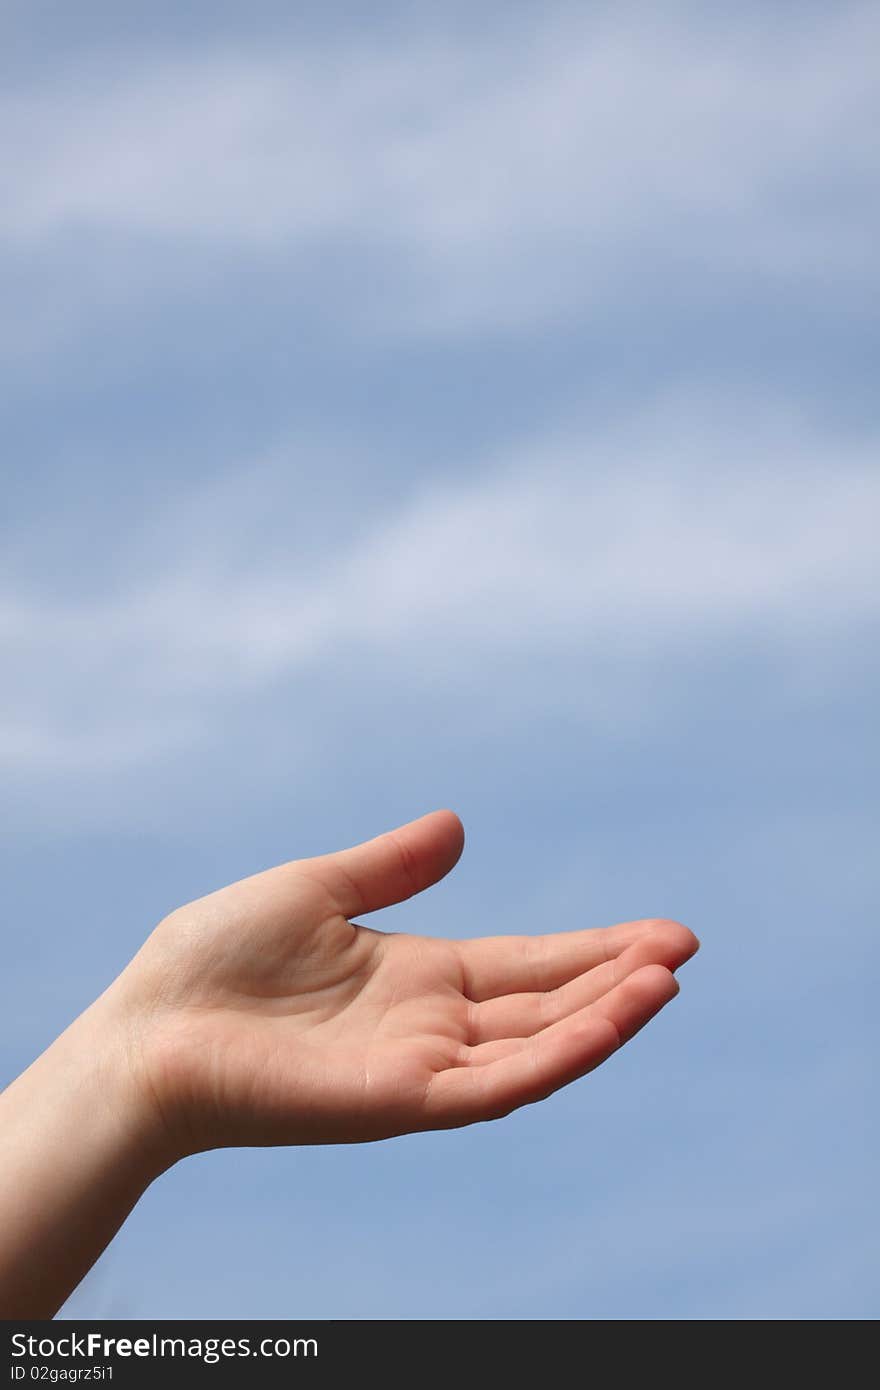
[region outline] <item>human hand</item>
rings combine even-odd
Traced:
[[[604,929],[460,941],[378,932],[350,919],[417,894],[453,868],[464,838],[458,818],[443,810],[352,849],[281,865],[182,907],[163,920],[119,978],[0,1096],[0,1316],[49,1317],[57,1311],[157,1174],[188,1153],[220,1146],[354,1142],[496,1118],[547,1094],[600,1064],[678,992],[671,972],[698,947],[690,931],[674,923],[648,919]]]
[[[353,1142],[498,1118],[553,1091],[600,1064],[679,992],[671,972],[693,954],[699,943],[688,929],[670,921],[644,920],[602,929],[460,941],[377,931],[350,920],[418,893],[448,873],[460,856],[464,834],[456,815],[440,810],[354,848],[269,869],[178,909],[161,923],[104,999],[128,1030],[127,1052],[145,1104],[153,1107],[174,1157],[217,1146]]]

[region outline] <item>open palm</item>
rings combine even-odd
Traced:
[[[434,883],[452,868],[462,851],[463,833],[457,816],[441,810],[341,853],[296,861],[254,876],[179,909],[162,922],[118,982],[135,1004],[137,1050],[148,1088],[176,1145],[183,1151],[233,1144],[352,1142],[497,1118],[551,1092],[600,1064],[678,992],[671,972],[698,949],[694,934],[676,923],[651,919],[600,929],[458,941],[375,931],[351,919],[408,898]]]

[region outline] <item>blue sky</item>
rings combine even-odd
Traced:
[[[494,1125],[355,1148],[225,1152],[193,1158],[159,1180],[68,1307],[70,1315],[573,1318],[863,1318],[876,1316],[876,1052],[878,692],[878,235],[876,6],[504,5],[387,5],[368,22],[356,5],[51,6],[4,5],[0,110],[0,352],[4,498],[0,581],[4,922],[0,1063],[10,1079],[108,982],[169,908],[273,863],[350,844],[440,805],[459,811],[468,837],[462,864],[424,898],[384,914],[388,926],[459,936],[578,927],[659,914],[683,919],[704,941],[674,1005],[620,1056],[552,1100]]]

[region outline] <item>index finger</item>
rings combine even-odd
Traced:
[[[464,994],[474,1003],[513,993],[556,989],[579,974],[615,958],[627,947],[655,932],[676,929],[690,938],[688,954],[693,954],[699,943],[687,928],[666,919],[641,919],[608,927],[535,935],[513,935],[482,938],[458,943],[464,978]]]

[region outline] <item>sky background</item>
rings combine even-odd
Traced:
[[[877,863],[880,178],[877,5],[382,4],[128,3],[5,1],[0,8],[0,426],[3,438],[0,579],[3,938],[0,1067],[9,1081],[111,980],[169,909],[262,867],[357,842],[441,805],[462,815],[467,849],[449,880],[369,924],[462,937],[669,916],[691,925],[704,943],[670,1009],[596,1074],[503,1122],[367,1146],[217,1153],[190,1159],[159,1179],[67,1307],[68,1316],[587,1319],[871,1318],[879,1314],[877,1244]]]

